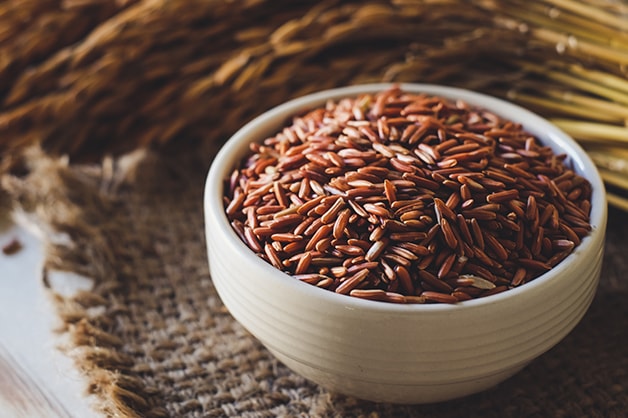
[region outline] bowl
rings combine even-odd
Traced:
[[[270,110],[248,123],[232,136],[215,157],[207,177],[204,199],[207,248],[211,276],[219,296],[232,315],[278,359],[295,372],[331,391],[371,401],[409,404],[437,402],[461,397],[491,388],[519,371],[564,338],[582,318],[594,297],[600,274],[607,214],[604,186],[594,165],[583,150],[572,138],[544,119],[516,105],[475,92],[443,86],[419,84],[399,84],[407,92],[421,92],[451,99],[459,99],[517,122],[557,153],[566,153],[572,169],[589,180],[592,186],[590,223],[593,229],[566,259],[550,270],[529,283],[495,295],[454,304],[394,304],[345,296],[298,281],[262,260],[240,240],[227,219],[223,202],[224,182],[248,151],[249,144],[276,133],[290,117],[305,110],[321,106],[328,100],[381,91],[390,88],[390,84],[366,84],[323,91],[289,101]]]

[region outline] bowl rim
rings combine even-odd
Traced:
[[[572,261],[583,254],[592,254],[598,247],[593,247],[597,241],[603,246],[603,238],[606,229],[607,213],[606,193],[603,181],[594,163],[581,146],[566,133],[543,117],[518,105],[493,96],[461,88],[435,84],[415,83],[394,83],[379,83],[357,84],[318,91],[289,100],[262,113],[245,124],[224,143],[212,161],[205,181],[204,208],[206,223],[216,220],[210,228],[216,228],[238,248],[242,250],[242,256],[250,263],[254,263],[274,285],[287,286],[297,292],[309,293],[308,297],[316,298],[321,302],[341,304],[348,309],[365,309],[382,311],[388,313],[449,312],[477,309],[496,304],[507,303],[521,294],[536,290],[550,282],[560,280],[561,274]],[[586,177],[592,186],[590,222],[593,228],[571,254],[550,270],[524,285],[494,295],[451,304],[399,304],[368,300],[339,294],[298,281],[258,257],[237,235],[230,225],[223,206],[223,186],[225,180],[234,168],[230,161],[235,157],[234,153],[242,155],[243,146],[255,141],[262,141],[264,137],[278,131],[290,117],[309,109],[323,105],[327,101],[382,91],[395,86],[412,93],[423,93],[466,102],[470,105],[486,109],[500,116],[522,124],[525,129],[544,141],[550,141],[568,155],[566,163]],[[261,135],[257,130],[270,124],[275,126],[269,131],[267,127]]]

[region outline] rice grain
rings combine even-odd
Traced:
[[[294,118],[292,124],[258,144],[252,144],[250,153],[226,181],[225,212],[235,232],[251,250],[277,268],[310,285],[358,298],[391,303],[456,303],[505,291],[529,282],[565,259],[591,230],[589,219],[591,184],[564,164],[564,156],[557,156],[514,123],[508,122],[489,112],[476,110],[466,104],[420,94],[409,94],[395,86],[387,91],[328,103],[324,108],[310,110]]]

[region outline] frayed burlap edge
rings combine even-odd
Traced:
[[[6,174],[2,179],[2,189],[14,204],[13,215],[18,222],[36,228],[39,236],[43,238],[45,256],[42,273],[43,283],[49,290],[63,324],[60,331],[68,334],[71,340],[70,354],[87,377],[89,393],[95,394],[98,401],[97,409],[109,416],[132,417],[163,417],[168,415],[162,408],[151,408],[149,400],[152,395],[142,382],[131,371],[133,359],[117,350],[124,344],[120,338],[103,330],[112,319],[109,314],[111,310],[103,309],[108,300],[103,296],[112,291],[111,285],[116,283],[113,255],[110,244],[115,241],[116,231],[125,226],[112,223],[103,226],[116,206],[112,191],[134,176],[135,171],[151,156],[144,151],[137,151],[117,161],[107,157],[100,166],[83,167],[92,175],[80,176],[70,167],[68,158],[51,158],[44,155],[38,147],[27,151],[23,162],[28,173],[24,178]],[[72,271],[88,278],[99,278],[105,286],[95,282],[91,291],[79,291],[71,296],[63,296],[52,289],[48,280],[48,271]]]

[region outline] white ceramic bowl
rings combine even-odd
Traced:
[[[288,117],[303,110],[320,106],[326,101],[389,88],[389,84],[370,84],[323,91],[290,101],[267,112],[247,124],[230,139],[215,158],[207,178],[204,201],[205,209],[207,245],[211,275],[220,297],[233,316],[289,368],[330,390],[374,401],[401,403],[426,403],[446,400],[485,390],[511,376],[563,339],[581,319],[592,301],[600,274],[607,213],[604,187],[596,168],[579,145],[567,135],[542,118],[510,103],[469,91],[433,85],[401,84],[402,89],[411,92],[421,92],[464,101],[492,111],[508,119],[522,123],[524,128],[560,153],[567,153],[574,170],[588,179],[593,187],[591,219],[592,231],[569,257],[544,275],[520,287],[498,294],[457,304],[403,305],[364,300],[337,294],[298,281],[279,271],[256,256],[234,233],[224,213],[223,200],[223,183],[247,151],[249,142],[262,140],[282,127]]]

